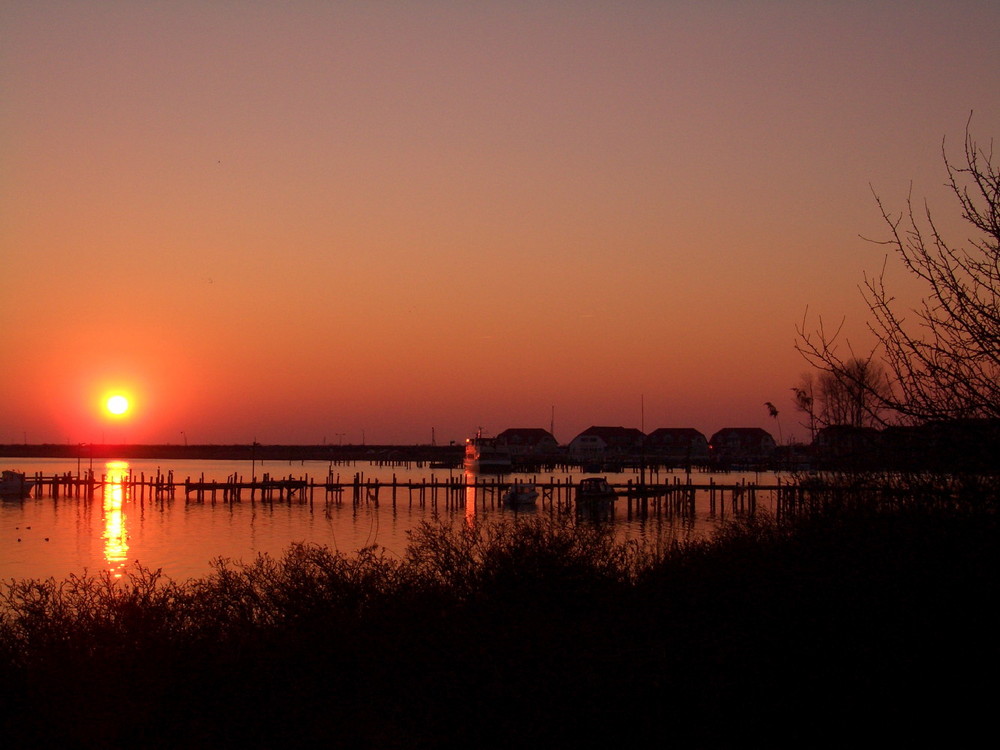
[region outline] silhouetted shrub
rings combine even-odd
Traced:
[[[4,735],[11,743],[86,746],[208,747],[306,746],[383,747],[497,746],[515,743],[636,742],[655,736],[697,746],[766,740],[770,745],[837,745],[858,734],[962,740],[987,702],[968,688],[979,674],[996,668],[997,505],[981,490],[974,503],[836,502],[779,521],[764,514],[730,521],[709,541],[677,542],[659,551],[617,541],[611,527],[540,517],[448,528],[426,524],[417,529],[402,561],[371,547],[349,556],[319,546],[293,545],[280,560],[262,556],[247,563],[218,559],[210,576],[180,584],[140,567],[118,582],[105,575],[8,583],[0,598],[0,693]],[[962,709],[961,725],[948,719]]]

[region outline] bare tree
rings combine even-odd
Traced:
[[[839,329],[828,333],[819,322],[818,330],[807,330],[804,322],[798,330],[797,348],[813,366],[851,387],[862,388],[881,406],[909,422],[970,417],[1000,417],[1000,210],[1000,169],[993,162],[992,140],[984,149],[972,137],[967,123],[964,146],[964,163],[958,166],[949,160],[942,142],[942,152],[950,189],[958,202],[962,218],[974,229],[964,246],[953,246],[944,239],[926,203],[919,214],[909,196],[905,213],[891,214],[876,193],[874,197],[891,236],[880,244],[888,245],[908,270],[924,283],[927,294],[913,311],[902,310],[886,284],[885,267],[879,275],[865,278],[861,289],[872,315],[868,325],[878,344],[865,357],[839,354]],[[864,372],[852,371],[852,361],[883,362],[885,378],[866,381]]]
[[[868,359],[852,358],[838,365],[837,369],[803,374],[800,385],[792,388],[796,409],[806,415],[808,420],[805,424],[814,439],[817,429],[833,425],[845,425],[855,427],[875,427],[881,425],[883,406],[889,395],[887,391],[888,383],[884,367],[878,362]]]

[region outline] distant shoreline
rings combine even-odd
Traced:
[[[156,445],[134,444],[86,444],[16,444],[0,445],[0,458],[115,459],[214,460],[356,461],[460,461],[464,453],[464,445],[435,446],[431,445],[267,445],[263,444],[191,445],[162,444]]]

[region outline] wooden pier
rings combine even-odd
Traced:
[[[439,478],[433,474],[418,480],[393,477],[388,481],[367,477],[360,471],[345,479],[331,470],[326,477],[295,476],[275,477],[267,473],[247,478],[234,473],[225,480],[206,480],[204,476],[179,480],[170,472],[149,475],[128,471],[120,476],[84,474],[33,475],[32,497],[92,499],[110,488],[133,501],[173,501],[182,491],[185,503],[231,503],[250,502],[334,505],[412,507],[454,510],[494,509],[502,507],[502,494],[515,482],[532,482],[539,493],[538,508],[555,512],[572,511],[578,484],[571,475],[513,479],[492,475],[472,476],[462,474]],[[770,492],[769,506],[779,513],[793,511],[810,503],[811,490],[796,483],[757,484],[745,481],[720,484],[710,477],[708,482],[695,483],[688,474],[683,481],[676,476],[665,482],[644,482],[633,480],[611,484],[625,506],[627,516],[694,516],[697,499],[712,518],[756,513],[759,497]]]

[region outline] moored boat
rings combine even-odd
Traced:
[[[613,501],[617,498],[617,494],[613,487],[612,488],[605,477],[587,477],[580,480],[576,494],[577,502],[585,502],[599,500],[609,500]]]
[[[27,479],[25,474],[11,470],[3,470],[0,480],[0,496],[7,498],[19,498],[28,496],[35,484],[34,480]]]
[[[477,437],[466,439],[466,446],[464,464],[464,468],[469,471],[479,473],[506,473],[512,470],[512,461],[510,453],[505,447],[498,444],[496,438],[487,438],[477,433]]]
[[[525,482],[523,483],[515,483],[505,491],[502,497],[503,502],[506,507],[522,509],[524,508],[535,507],[539,493],[533,482]]]
[[[613,517],[617,494],[605,477],[588,477],[580,480],[576,493],[576,511],[582,515],[596,518]]]

